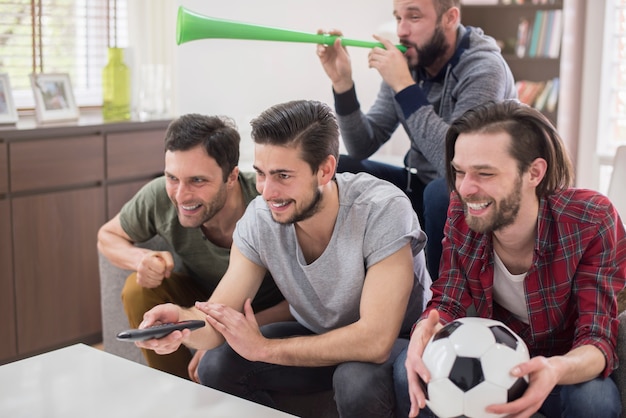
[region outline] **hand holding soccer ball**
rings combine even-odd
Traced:
[[[499,321],[483,318],[469,317],[457,319],[445,326],[432,337],[426,346],[422,359],[431,376],[430,382],[426,384],[420,380],[427,404],[433,413],[442,418],[462,416],[470,417],[497,417],[498,415],[488,414],[485,409],[488,405],[506,403],[521,397],[528,385],[527,377],[519,378],[511,375],[510,371],[514,366],[529,360],[529,353],[524,341],[510,329]]]

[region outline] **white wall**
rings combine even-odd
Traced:
[[[250,168],[253,149],[249,136],[249,121],[269,106],[287,100],[303,98],[321,100],[333,105],[330,84],[316,57],[314,44],[216,39],[197,40],[177,46],[175,42],[176,12],[179,5],[207,16],[312,33],[319,29],[339,28],[350,38],[368,40],[384,26],[387,34],[393,33],[392,0],[319,0],[313,1],[281,0],[161,0],[132,0],[129,4],[130,32],[134,68],[147,63],[165,63],[170,66],[173,82],[171,98],[173,102],[172,116],[193,112],[229,115],[235,119],[242,134],[242,168]],[[579,97],[572,98],[568,108],[580,107],[580,121],[568,120],[573,126],[558,126],[563,133],[580,130],[579,135],[568,135],[577,144],[568,144],[576,150],[577,186],[606,189],[607,179],[600,176],[601,156],[597,155],[596,144],[599,131],[598,123],[601,47],[605,0],[567,0],[567,7],[583,14],[585,22],[584,40],[569,38],[577,51],[583,43],[582,80]],[[350,47],[358,95],[363,109],[369,109],[379,88],[380,78],[377,72],[367,68],[367,49]],[[401,128],[394,136],[374,157],[399,163],[409,144],[405,134]],[[567,120],[559,114],[559,122]],[[134,79],[138,86],[142,81]]]
[[[223,114],[234,118],[242,135],[242,167],[246,169],[253,159],[253,149],[249,134],[249,121],[267,108],[277,103],[297,99],[311,99],[323,101],[334,107],[330,83],[321,66],[315,52],[316,44],[224,39],[202,39],[181,44],[174,50],[177,104],[174,111],[177,115],[194,112],[208,114]],[[392,0],[318,0],[314,1],[270,0],[265,1],[253,0],[181,0],[176,3],[201,15],[316,34],[317,29],[341,28],[345,37],[373,41],[372,34],[381,32],[381,27],[388,27],[392,19]],[[366,110],[373,102],[378,91],[381,79],[377,72],[367,67],[367,48],[349,47],[353,65],[355,83],[362,108]],[[391,158],[401,162],[401,157],[408,148],[408,140],[401,128],[392,141],[378,152],[379,158]]]

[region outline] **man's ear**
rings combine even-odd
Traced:
[[[446,11],[442,16],[442,24],[446,27],[456,29],[456,28],[460,22],[460,9],[456,7],[452,7]]]
[[[228,187],[233,187],[236,183],[238,180],[239,171],[239,167],[235,166],[229,175],[226,182]]]
[[[335,173],[337,165],[337,161],[336,157],[332,155],[328,155],[326,159],[320,164],[318,171],[318,180],[321,185],[325,185],[334,178]]]
[[[541,182],[545,176],[547,169],[547,161],[542,158],[536,158],[531,164],[528,170],[529,178],[531,184],[537,187]]]

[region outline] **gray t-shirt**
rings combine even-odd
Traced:
[[[359,319],[359,307],[367,269],[401,249],[405,244],[410,243],[414,254],[415,282],[402,330],[406,334],[429,300],[431,279],[426,270],[423,249],[426,237],[406,195],[394,185],[364,173],[358,174],[342,173],[336,175],[339,194],[339,211],[331,240],[322,255],[311,264],[307,264],[298,243],[294,225],[283,225],[274,221],[265,201],[260,196],[250,203],[245,214],[238,223],[233,237],[234,243],[246,258],[268,269],[285,298],[289,302],[292,314],[302,325],[319,334],[354,323]],[[393,287],[394,277],[388,277],[389,285]]]

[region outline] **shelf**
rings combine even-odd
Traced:
[[[553,12],[563,10],[564,0],[558,0],[551,1],[544,4],[535,4],[530,0],[526,0],[524,4],[515,4],[514,0],[508,5],[499,0],[497,4],[461,4],[461,19],[464,25],[481,28],[486,34],[494,38],[501,47],[503,56],[509,65],[514,77],[515,81],[544,82],[549,85],[548,81],[560,77],[561,67],[560,46],[562,31],[558,32],[563,23],[562,13]],[[518,48],[518,37],[525,40],[526,47],[520,50],[525,56],[519,56],[515,53]],[[542,112],[556,125],[557,111],[547,112]],[[526,23],[526,31],[523,30],[522,22]],[[560,33],[557,44],[555,36]],[[530,50],[534,56],[527,56]]]

